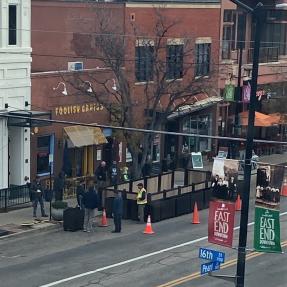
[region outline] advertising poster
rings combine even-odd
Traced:
[[[238,194],[237,183],[238,177],[238,173],[239,161],[235,160],[220,158],[215,158],[214,160],[212,172],[212,194],[214,199],[225,200],[235,202]]]
[[[256,198],[255,205],[257,206],[280,210],[280,192],[283,180],[284,174],[284,166],[278,166],[266,164],[259,164],[257,170],[256,193]]]
[[[208,242],[229,247],[232,247],[233,237],[234,224],[235,210],[235,204],[233,203],[222,201],[211,201],[209,208],[208,231]]]
[[[275,210],[256,206],[255,209],[255,216],[254,239],[254,248],[256,251],[267,252],[277,252],[282,253],[280,238],[280,227],[279,210]]]
[[[254,247],[256,251],[267,252],[281,252],[280,233],[280,222],[279,218],[280,206],[280,191],[284,175],[284,166],[278,166],[266,164],[259,164],[257,171],[256,191],[255,212],[254,239]]]
[[[202,156],[201,152],[196,152],[198,153],[193,152],[191,153],[192,157],[192,164],[193,168],[203,168],[203,165]]]

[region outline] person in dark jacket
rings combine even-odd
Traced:
[[[55,200],[60,201],[64,200],[63,199],[63,193],[65,184],[65,180],[63,172],[61,172],[57,175],[59,176],[55,178],[54,183]]]
[[[33,217],[37,217],[37,209],[38,203],[40,204],[42,217],[47,217],[46,212],[45,214],[44,203],[43,198],[44,194],[42,185],[40,181],[40,178],[37,176],[35,180],[31,186],[31,195],[33,210]]]
[[[102,161],[100,165],[97,168],[95,172],[95,179],[97,183],[97,187],[99,199],[99,207],[101,210],[103,206],[104,208],[105,200],[105,194],[103,194],[104,189],[106,185],[107,179],[107,169],[106,162],[104,161]]]
[[[95,210],[98,206],[98,197],[96,191],[93,186],[90,186],[88,190],[83,196],[82,202],[84,206],[85,210],[84,223],[84,232],[90,232],[91,227],[92,223],[92,220],[95,216]]]
[[[112,165],[109,171],[111,184],[113,185],[117,185],[118,182],[119,170],[117,166],[117,165],[116,161],[113,161]]]
[[[116,233],[120,233],[121,231],[121,222],[123,210],[123,201],[122,197],[121,192],[115,191],[115,197],[113,201],[113,207],[112,211],[114,220],[115,230],[111,232]]]
[[[85,193],[85,189],[84,184],[85,183],[83,180],[79,182],[76,188],[76,194],[78,206],[81,208],[79,209],[84,209],[84,206],[82,201],[84,193]]]

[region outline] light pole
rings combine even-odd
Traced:
[[[254,124],[255,118],[256,96],[257,86],[258,72],[259,60],[260,44],[263,21],[264,21],[263,7],[263,3],[258,3],[254,10],[252,12],[252,16],[254,17],[255,25],[255,37],[253,57],[252,75],[251,84],[251,91],[249,111],[246,145],[245,148],[244,176],[244,186],[242,194],[242,205],[240,221],[239,242],[238,250],[237,267],[237,274],[236,287],[244,287],[245,271],[246,249],[247,234],[248,222],[249,202],[250,192],[251,170],[251,162],[254,138]]]

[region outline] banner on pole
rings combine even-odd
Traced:
[[[284,166],[278,166],[267,164],[259,164],[257,170],[256,193],[256,198],[255,205],[258,206],[279,210],[280,206],[280,190],[282,185],[284,174]]]
[[[221,158],[215,158],[214,160],[212,172],[212,193],[213,197],[217,199],[230,201],[235,202],[237,197],[238,191],[237,187],[238,171],[239,163],[237,160],[233,160]]]
[[[274,210],[257,206],[255,209],[255,216],[254,239],[254,248],[256,251],[267,252],[277,252],[282,253],[280,238],[280,227],[279,210]]]
[[[209,208],[208,231],[208,242],[229,247],[232,247],[233,237],[234,224],[235,208],[235,204],[230,202],[220,201],[211,201]]]
[[[257,171],[256,193],[255,210],[254,240],[254,247],[256,251],[267,252],[282,252],[280,240],[280,222],[279,218],[280,206],[280,191],[284,175],[284,166],[278,166],[267,164],[259,164]]]

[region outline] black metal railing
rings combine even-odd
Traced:
[[[259,62],[262,63],[278,62],[279,60],[279,47],[263,47],[261,48],[260,49]],[[248,51],[248,63],[252,63],[253,61],[253,48],[249,48]]]
[[[23,205],[29,202],[30,202],[29,188],[25,185],[21,185],[23,186],[12,186],[8,188],[2,189],[0,189],[0,211],[8,211],[9,208],[11,208]]]

